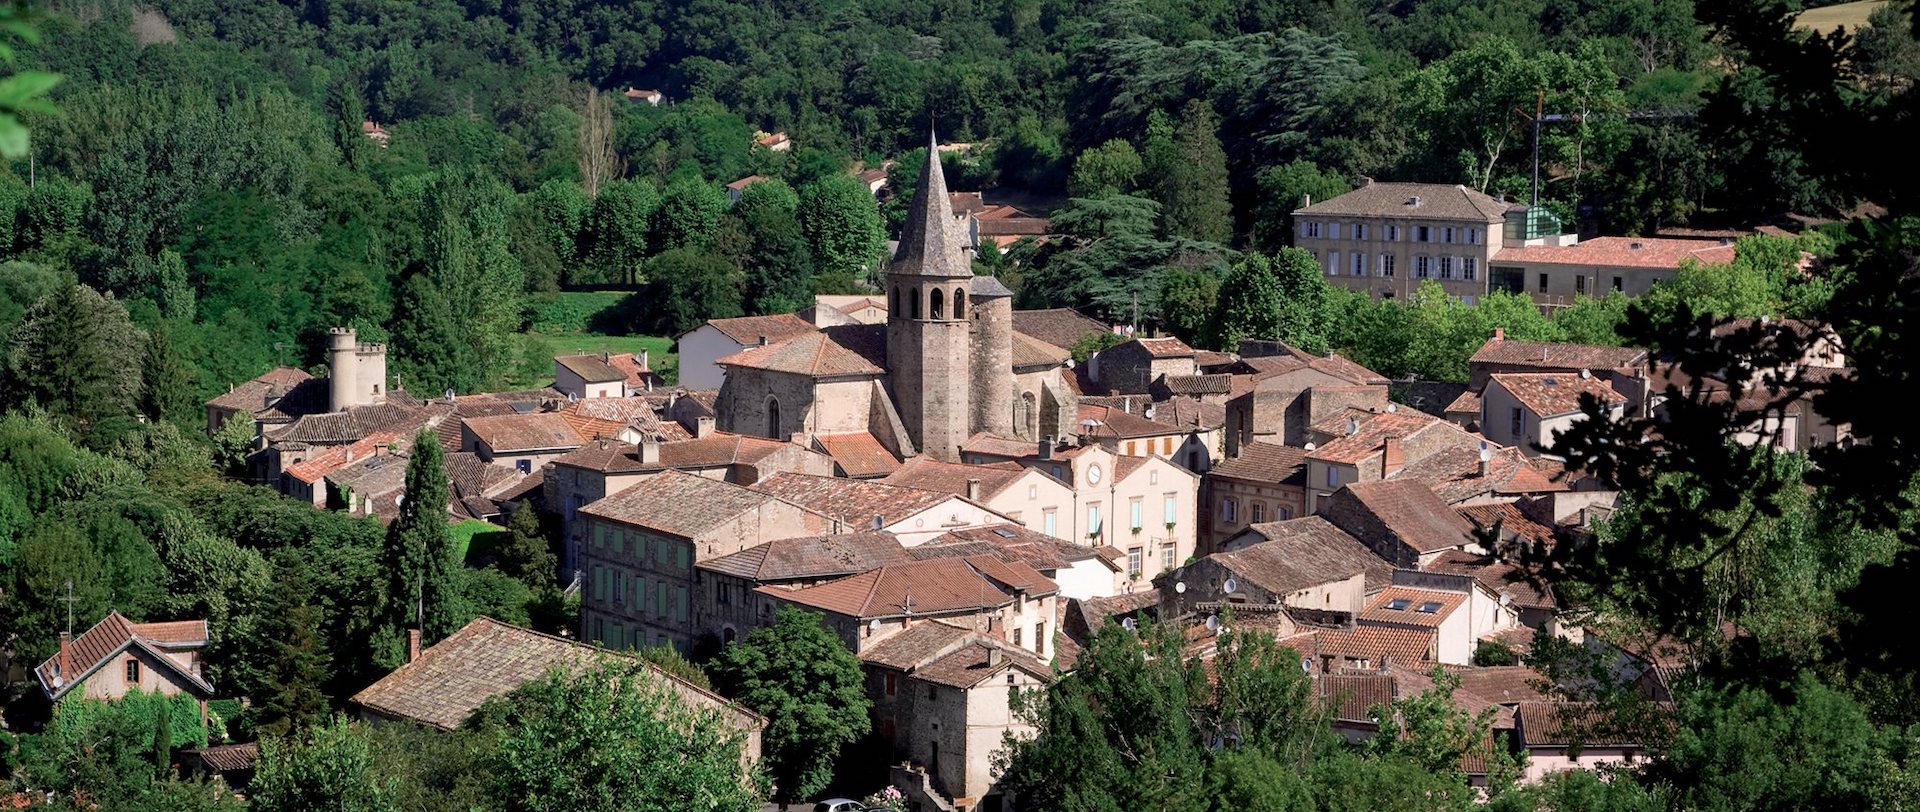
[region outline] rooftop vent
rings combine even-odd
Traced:
[[[1421,198],[1418,196],[1412,196],[1408,198],[1405,205],[1411,207],[1418,207],[1421,203]]]
[[[1638,241],[1630,242],[1630,250],[1641,250],[1645,247],[1643,243]]]

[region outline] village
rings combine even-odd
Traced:
[[[549,387],[521,391],[416,393],[387,373],[386,349],[342,327],[331,334],[324,377],[277,367],[205,403],[206,432],[251,427],[246,477],[317,509],[392,521],[405,505],[410,444],[424,433],[445,452],[449,519],[504,524],[530,510],[557,527],[558,576],[579,605],[577,626],[552,635],[482,616],[437,642],[410,631],[404,663],[350,699],[358,718],[456,730],[484,703],[555,670],[662,645],[700,662],[794,608],[812,613],[859,661],[889,785],[915,810],[1015,809],[999,782],[996,753],[1033,730],[1010,700],[1069,674],[1094,633],[1158,625],[1182,636],[1187,654],[1206,662],[1224,634],[1264,634],[1294,653],[1339,736],[1362,743],[1380,730],[1382,709],[1453,679],[1450,700],[1469,714],[1491,713],[1491,739],[1462,756],[1458,772],[1481,787],[1495,748],[1520,759],[1523,780],[1636,763],[1647,743],[1579,728],[1586,710],[1523,661],[1542,640],[1582,648],[1657,707],[1692,666],[1687,648],[1570,607],[1536,565],[1558,545],[1582,543],[1614,510],[1617,492],[1553,452],[1557,436],[1595,415],[1659,418],[1673,393],[1764,391],[1757,372],[1684,379],[1647,349],[1515,341],[1496,328],[1472,356],[1468,383],[1416,385],[1390,379],[1334,352],[1311,352],[1257,335],[1218,351],[1064,309],[1016,310],[1007,287],[972,270],[975,251],[997,251],[995,222],[1015,218],[1014,231],[1045,231],[1011,213],[989,219],[977,194],[949,193],[936,150],[930,150],[880,289],[865,296],[822,296],[796,313],[712,319],[677,338],[677,383],[667,383],[647,353],[558,355]],[[1454,185],[1374,182],[1296,210],[1298,244],[1312,251],[1331,283],[1393,298],[1430,279],[1466,302],[1493,289],[1530,294],[1543,309],[1616,290],[1637,296],[1689,260],[1726,261],[1734,235],[1575,239],[1547,214]],[[214,633],[202,617],[136,624],[117,613],[89,619],[33,672],[47,697],[117,698],[137,689],[215,700],[199,662]],[[1803,400],[1744,430],[1742,442],[1795,453],[1852,439]],[[1799,322],[1744,324],[1806,340],[1793,374],[1839,375],[1847,360],[1832,331]],[[722,710],[756,759],[765,719],[719,694],[654,667],[655,677],[694,705]],[[189,762],[244,787],[259,747],[240,741],[193,750]],[[1076,362],[1073,347],[1102,346]]]

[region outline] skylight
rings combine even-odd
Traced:
[[[1416,611],[1421,613],[1434,614],[1441,608],[1441,603],[1429,601],[1421,604]]]
[[[1392,599],[1386,605],[1387,609],[1398,611],[1407,609],[1411,602],[1406,599]]]

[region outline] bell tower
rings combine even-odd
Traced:
[[[919,449],[937,460],[958,461],[958,449],[969,434],[971,365],[970,294],[973,275],[966,239],[952,211],[935,139],[930,137],[928,156],[886,279],[889,310],[887,332],[889,383],[907,432]]]

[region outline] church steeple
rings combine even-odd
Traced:
[[[920,174],[918,188],[911,203],[892,266],[893,272],[923,276],[950,277],[970,277],[974,274],[964,250],[965,242],[957,227],[939,156],[937,137],[931,130],[927,158]]]

